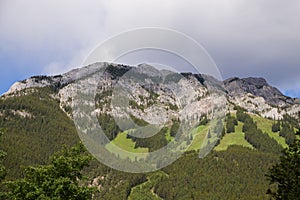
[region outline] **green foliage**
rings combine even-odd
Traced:
[[[257,126],[253,119],[248,115],[245,120],[244,123],[244,125],[242,129],[243,132],[249,132],[253,130],[257,129]]]
[[[287,144],[290,145],[296,140],[296,136],[295,134],[294,127],[292,125],[285,121],[283,121],[282,124],[282,128],[279,133],[280,136],[284,137]]]
[[[21,174],[19,167],[24,166],[48,163],[49,156],[60,149],[63,144],[72,145],[78,142],[79,138],[73,121],[61,110],[58,100],[52,97],[56,92],[50,88],[37,88],[32,92],[27,92],[27,95],[3,98],[0,99],[0,112],[2,115],[0,118],[0,127],[4,128],[5,132],[0,143],[0,148],[9,155],[4,158],[3,163],[7,170],[7,179],[19,178]],[[29,114],[26,116],[22,116],[17,112],[23,112]]]
[[[245,134],[245,138],[252,146],[261,151],[270,152],[278,154],[282,151],[282,146],[278,144],[278,142],[274,139],[268,136],[268,134],[264,133],[258,128],[256,123],[254,121],[249,115],[245,113],[246,117],[244,123],[244,125],[242,130]]]
[[[113,153],[116,154],[118,158],[125,159],[129,158],[131,161],[135,161],[136,159],[140,160],[141,159],[146,159],[147,155],[145,154],[140,154],[137,156],[136,156],[133,154],[128,154],[128,152],[139,153],[147,153],[149,149],[145,148],[135,148],[135,142],[134,142],[128,137],[127,137],[129,132],[127,131],[128,132],[119,133],[117,137],[105,146],[106,149],[111,152],[115,152]],[[116,146],[118,147],[120,148],[116,148]]]
[[[235,127],[233,123],[230,123],[230,121],[227,121],[226,125],[227,133],[231,133],[235,132]]]
[[[6,153],[2,150],[0,150],[0,184],[1,182],[4,178],[6,174],[6,170],[3,164],[2,165],[3,159],[6,155]],[[3,132],[0,128],[0,140],[2,135],[3,135]]]
[[[133,121],[135,125],[136,124],[138,126],[145,126],[149,125],[149,123],[142,119],[138,118],[131,114],[130,113],[130,117]]]
[[[150,153],[151,152],[159,149],[167,145],[168,143],[167,138],[166,140],[166,135],[168,131],[168,127],[164,127],[156,134],[148,138],[140,138],[132,136],[127,136],[130,137],[135,143],[135,148],[149,148]],[[138,134],[137,132],[136,134]]]
[[[153,191],[155,185],[159,184],[160,181],[168,177],[167,176],[164,172],[159,171],[152,174],[146,179],[149,179],[145,182],[133,188],[132,189],[129,197],[128,200],[162,200],[161,198],[156,195]]]
[[[223,138],[225,136],[226,132],[225,131],[225,127],[223,127],[222,130],[221,134],[221,138]]]
[[[109,140],[113,140],[118,134],[121,130],[116,123],[113,117],[110,115],[106,113],[105,113],[98,115],[98,120],[101,127],[104,133],[108,138]]]
[[[200,120],[199,126],[203,126],[207,124],[208,124],[209,121],[206,115],[205,115],[201,121]]]
[[[3,150],[0,150],[0,188],[4,187],[2,185],[2,181],[5,177],[6,175],[6,171],[5,167],[2,162],[3,162],[3,158],[7,155],[6,154]],[[5,195],[6,194],[3,194],[0,190],[0,199],[4,199]],[[0,143],[1,141],[1,137],[3,134],[3,132],[0,128]]]
[[[276,133],[272,132],[271,128],[274,122],[274,120],[267,119],[256,115],[251,115],[251,117],[257,125],[257,127],[265,133],[267,133],[269,136],[270,137],[274,139],[284,148],[286,148],[288,146],[285,141],[285,138],[279,136],[278,132]]]
[[[207,134],[207,138],[210,139],[211,138],[211,134],[210,129]]]
[[[236,113],[237,120],[241,122],[245,122],[246,118],[247,118],[247,114],[245,113],[243,108],[239,107],[236,107],[237,112]]]
[[[175,137],[178,133],[180,126],[180,122],[177,120],[173,120],[172,123],[171,130],[170,128],[170,133],[171,137]]]
[[[96,93],[95,98],[96,104],[96,108],[101,108],[102,110],[105,106],[107,108],[109,107],[111,103],[111,99],[113,91],[111,88],[104,88],[106,89],[101,91],[103,92]]]
[[[143,183],[147,181],[147,176],[144,174],[137,174],[127,173],[115,170],[104,165],[95,160],[93,160],[89,168],[85,170],[88,174],[89,177],[99,177],[98,184],[101,185],[100,192],[95,195],[94,199],[115,200],[127,200],[131,192],[134,187]]]
[[[272,132],[275,132],[273,133],[280,131],[281,126],[280,121],[278,121],[272,125]]]
[[[229,114],[227,114],[226,117],[226,127],[227,133],[231,133],[235,132],[235,126],[239,124],[238,123],[235,117],[234,117]]]
[[[143,88],[146,89],[150,95],[149,96],[148,98],[147,96],[147,107],[151,107],[152,105],[157,104],[157,99],[159,96],[160,95],[156,93],[151,89],[149,89],[145,87]]]
[[[287,114],[286,113],[283,117],[283,120],[281,121],[285,122],[298,129],[300,129],[300,118],[295,118]]]
[[[136,109],[144,111],[145,110],[145,106],[143,104],[139,104],[135,101],[133,100],[129,100],[129,105],[132,109]]]
[[[171,110],[177,111],[179,109],[177,105],[175,104],[173,104],[169,103],[168,105]]]
[[[26,168],[24,172],[24,178],[12,181],[7,183],[9,190],[7,194],[8,199],[19,200],[43,199],[56,200],[67,200],[65,199],[73,200],[87,200],[92,198],[93,193],[97,192],[95,187],[84,186],[83,179],[84,178],[82,172],[83,168],[88,166],[92,158],[86,151],[82,143],[80,143],[68,149],[65,147],[59,152],[55,154],[51,157],[51,161],[50,165],[30,167]]]
[[[125,200],[132,196],[136,199],[141,199],[145,196],[167,199],[267,199],[265,192],[268,187],[268,183],[264,178],[267,169],[277,161],[278,153],[278,144],[260,130],[252,120],[248,119],[245,128],[247,139],[258,151],[236,146],[230,146],[218,152],[213,152],[203,159],[199,159],[199,155],[194,152],[187,153],[174,163],[163,170],[166,174],[163,178],[153,182],[149,174],[129,174],[111,169],[96,161],[92,161],[92,166],[83,170],[83,174],[92,177],[99,177],[100,193],[96,195],[95,199]],[[0,116],[0,127],[4,127],[8,131],[3,136],[0,148],[8,152],[8,156],[3,160],[8,172],[8,179],[14,179],[20,177],[19,166],[42,164],[47,166],[54,165],[46,159],[51,154],[59,149],[62,144],[72,145],[79,140],[73,123],[59,107],[59,102],[51,97],[55,91],[48,88],[43,88],[24,96],[2,99],[0,97],[0,112],[4,115]],[[167,143],[165,135],[176,131],[178,124],[172,123],[173,131],[165,129],[151,138],[140,140],[137,146],[146,146],[152,151],[163,146]],[[203,134],[194,134],[192,138],[187,138],[190,142],[193,138],[192,145],[199,147],[208,131],[208,126],[201,126]],[[113,139],[118,132],[114,123],[108,115],[99,120],[107,126],[107,133],[114,133]],[[14,112],[19,110],[29,112],[33,117],[22,117]],[[38,173],[38,166],[31,171],[26,168],[24,180],[31,172]],[[242,130],[242,122],[234,129],[241,132],[239,139],[244,137]],[[64,179],[59,182],[55,182],[56,185],[69,183]],[[203,124],[207,124],[208,120],[204,117]],[[216,131],[211,129],[211,138]],[[271,131],[271,121],[267,128]],[[231,136],[235,136],[236,132],[225,136]],[[224,128],[221,135],[225,135]],[[78,184],[83,186],[84,181]],[[289,119],[287,123],[295,120]],[[222,124],[221,120],[217,123]]]
[[[169,175],[154,186],[154,192],[162,199],[186,200],[195,199],[234,199],[248,200],[267,199],[267,195],[265,193],[268,187],[268,182],[265,180],[264,175],[269,167],[277,161],[277,157],[270,154],[249,149],[238,146],[230,146],[227,151],[213,152],[203,159],[199,159],[198,154],[199,153],[193,152],[186,154],[169,166],[162,170]]]
[[[245,133],[242,132],[242,128],[244,123],[240,122],[239,122],[237,126],[235,128],[235,132],[233,133],[224,135],[224,136],[220,142],[220,143],[214,150],[218,151],[225,150],[230,146],[235,145],[239,145],[244,147],[248,147],[249,148],[254,149],[252,145],[247,141],[245,139]]]
[[[277,189],[269,189],[267,193],[271,195],[274,199],[279,200],[299,200],[300,198],[300,145],[300,141],[296,140],[290,147],[284,150],[283,154],[280,159],[280,162],[269,169],[267,176],[269,180],[271,185],[275,185]]]

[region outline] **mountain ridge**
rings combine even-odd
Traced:
[[[183,72],[178,74],[190,80],[193,79],[197,80],[204,88],[221,91],[225,92],[229,107],[232,108],[233,104],[238,105],[244,108],[249,112],[259,114],[267,118],[281,119],[284,114],[297,115],[300,110],[300,98],[293,98],[286,96],[276,88],[268,84],[265,78],[257,77],[239,78],[237,77],[229,78],[223,81],[220,81],[211,76],[203,74],[195,74],[188,72]],[[152,66],[147,64],[141,64],[136,67],[132,66],[104,62],[102,63],[96,63],[80,68],[74,69],[61,75],[51,76],[34,76],[19,82],[14,83],[8,91],[2,95],[4,97],[13,95],[21,91],[30,88],[51,86],[60,91],[64,91],[63,88],[94,72],[95,72],[101,68],[105,69],[104,72],[111,80],[116,79],[121,77],[133,68],[138,73],[146,74],[147,76],[154,77],[159,73],[163,76],[167,77],[172,72],[168,70],[168,71],[159,70]]]

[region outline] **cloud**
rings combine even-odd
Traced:
[[[64,71],[61,70],[64,68],[65,64],[64,62],[55,61],[53,62],[52,62],[48,65],[44,67],[44,73],[50,75],[55,75],[63,73]]]
[[[101,37],[99,30],[103,27],[104,21],[102,8],[101,4],[96,4],[97,1],[90,1],[92,4],[84,3],[87,1],[73,1],[69,0],[59,1],[41,1],[31,0],[25,1],[18,0],[14,1],[4,1],[0,21],[1,28],[5,31],[1,31],[1,36],[7,39],[14,44],[16,43],[22,46],[25,45],[29,49],[47,48],[49,45],[57,47],[57,49],[63,49],[88,42],[96,37]]]
[[[19,60],[18,69],[25,63],[27,68],[29,62],[31,67],[25,70],[44,73],[59,73],[80,65],[87,54],[101,42],[111,36],[121,32],[140,27],[163,27],[178,30],[192,37],[205,47],[217,64],[224,78],[232,76],[262,76],[267,78],[269,82],[285,90],[296,88],[295,82],[290,82],[291,79],[295,80],[300,77],[300,71],[299,67],[300,59],[298,52],[300,52],[300,1],[294,0],[287,2],[283,0],[227,0],[221,1],[199,0],[153,0],[149,1],[131,0],[91,0],[83,1],[61,0],[44,1],[30,0],[25,1],[19,0],[12,1],[8,0],[2,0],[0,4],[0,53],[8,59],[14,56]]]

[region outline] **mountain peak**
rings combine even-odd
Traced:
[[[242,96],[248,93],[253,94],[251,95],[262,97],[269,103],[276,106],[284,105],[285,103],[292,104],[297,104],[298,102],[289,97],[288,97],[283,94],[276,88],[272,86],[270,86],[264,78],[250,77],[246,78],[242,78],[234,77],[235,78],[230,78],[224,81],[224,84],[226,89],[232,97],[233,96]]]
[[[249,84],[254,85],[259,88],[262,88],[264,86],[269,86],[269,85],[265,79],[260,77],[256,78],[258,77],[250,77],[241,79],[242,80]]]
[[[269,86],[269,85],[265,79],[260,77],[251,77],[245,78],[234,77],[227,79],[223,82],[227,84],[234,82],[242,82],[247,84],[256,86],[258,88],[262,88],[264,86]]]

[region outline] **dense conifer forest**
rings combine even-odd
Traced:
[[[254,148],[245,147],[241,145],[230,145],[226,150],[218,151],[214,150],[206,157],[200,160],[198,151],[188,151],[179,159],[172,164],[156,172],[141,174],[133,174],[121,172],[107,167],[93,158],[87,167],[82,168],[82,172],[87,178],[82,184],[91,184],[97,178],[98,191],[93,195],[95,199],[114,199],[118,200],[125,199],[137,199],[141,200],[152,199],[174,199],[178,200],[195,199],[225,199],[229,200],[242,199],[248,200],[255,199],[266,199],[270,197],[267,193],[268,189],[273,191],[277,186],[270,185],[266,176],[268,169],[278,163],[283,147],[279,142],[259,128],[252,116],[237,106],[235,114],[228,114],[224,122],[225,128],[222,132],[223,136],[235,133],[237,127],[241,122],[245,140]],[[3,182],[14,180],[24,177],[24,166],[51,165],[49,158],[53,153],[59,151],[63,145],[71,146],[79,142],[79,138],[72,120],[60,109],[59,100],[52,97],[56,90],[50,88],[40,88],[24,96],[9,97],[0,99],[0,126],[3,133],[1,137],[0,149],[7,153],[2,162],[6,169],[6,175]],[[299,121],[289,116],[285,116],[283,120],[276,121],[267,129],[284,138],[287,144],[292,144],[296,139],[295,133],[299,131]],[[169,131],[166,127],[154,137],[144,141],[137,138],[129,138],[136,144],[135,148],[143,147],[153,151],[165,145],[168,141],[166,137],[168,130],[171,138],[179,127],[176,121]],[[115,138],[118,130],[114,125],[109,123],[109,116],[104,116],[98,121],[109,125],[106,132],[111,131],[111,139]]]

